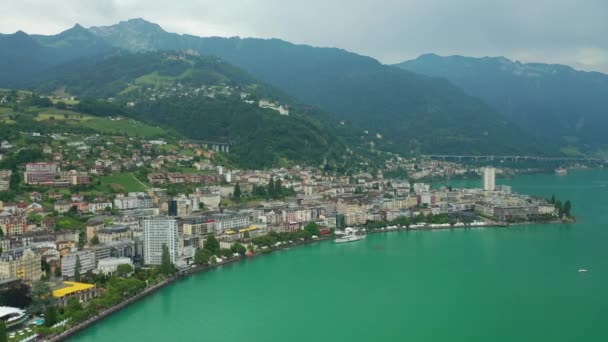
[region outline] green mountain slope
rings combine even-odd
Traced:
[[[119,54],[108,57],[75,61],[44,72],[32,84],[38,92],[50,93],[58,89],[85,99],[76,108],[95,115],[119,114],[172,127],[191,139],[229,142],[233,144],[230,155],[236,163],[246,167],[264,167],[283,164],[290,161],[304,162],[318,165],[325,159],[336,161],[344,154],[345,147],[330,129],[331,124],[328,119],[319,121],[325,114],[313,109],[314,115],[304,114],[305,108],[275,89],[260,82],[241,70],[215,57],[201,57],[185,53],[155,52],[136,54]],[[258,103],[260,99],[289,108],[289,115],[281,115],[277,110],[259,107]]]
[[[215,55],[246,70],[256,77],[281,89],[304,102],[316,105],[334,114],[336,119],[350,121],[365,129],[382,133],[390,149],[403,152],[484,153],[517,153],[523,151],[531,153],[547,151],[544,146],[534,141],[520,129],[480,101],[466,94],[445,81],[420,76],[382,64],[371,58],[332,48],[316,48],[304,45],[296,45],[276,39],[204,38],[165,32],[160,26],[140,19],[134,19],[111,26],[90,28],[92,32],[113,46],[133,51],[191,49],[205,55]]]
[[[530,134],[570,152],[594,153],[608,150],[608,136],[604,133],[608,123],[608,75],[592,72],[581,72],[566,66],[535,63],[526,64],[509,60],[503,57],[493,58],[476,58],[457,56],[444,57],[428,54],[413,60],[400,63],[399,67],[422,74],[435,77],[442,77],[465,90],[469,94],[481,98]]]

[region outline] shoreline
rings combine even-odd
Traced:
[[[325,241],[333,240],[334,236],[329,236],[301,242],[295,242],[291,244],[282,244],[281,246],[270,248],[261,252],[257,252],[249,256],[244,256],[229,259],[220,263],[209,265],[202,265],[185,270],[172,277],[152,286],[133,296],[126,299],[122,302],[100,312],[96,315],[66,330],[59,334],[42,338],[42,341],[55,342],[62,341],[77,334],[114,313],[123,309],[136,302],[143,299],[161,289],[183,278],[196,274],[211,270],[215,268],[272,253],[280,250],[312,244]],[[370,230],[366,230],[366,234],[375,234],[395,232],[410,231],[441,230],[481,228],[508,228],[512,226],[516,226],[536,224],[558,224],[575,223],[575,220],[568,221],[558,220],[553,221],[533,222],[501,223],[497,222],[482,225],[448,226],[429,226],[410,228],[411,227],[382,228]]]
[[[123,309],[136,302],[177,281],[183,278],[219,267],[239,262],[248,259],[254,258],[281,250],[335,239],[332,237],[320,237],[309,241],[299,242],[294,242],[293,244],[283,245],[252,254],[251,256],[244,256],[232,258],[217,264],[207,265],[202,265],[180,272],[176,275],[161,282],[145,289],[141,292],[133,296],[126,299],[122,302],[100,312],[96,315],[76,325],[71,327],[57,335],[52,335],[42,338],[41,341],[50,342],[55,342],[62,341],[76,334],[102,320],[112,314]]]

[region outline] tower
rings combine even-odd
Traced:
[[[487,167],[483,169],[483,187],[484,191],[494,191],[495,189],[495,169],[491,167]]]
[[[167,245],[172,264],[176,262],[177,257],[178,241],[177,222],[175,219],[162,217],[158,217],[144,220],[144,261],[146,265],[160,265],[162,261],[162,246]]]

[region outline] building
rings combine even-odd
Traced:
[[[90,251],[79,251],[77,252],[71,253],[64,256],[61,260],[61,273],[64,278],[70,278],[75,276],[76,267],[78,260],[80,263],[80,274],[83,275],[89,271],[93,271],[96,267],[96,263],[95,254]]]
[[[12,170],[0,170],[0,191],[6,191],[10,189],[10,178],[12,174]]]
[[[171,200],[167,202],[168,208],[168,216],[173,216],[171,217],[177,216],[177,205],[178,207],[177,202],[176,200]]]
[[[153,207],[152,197],[145,195],[139,195],[131,194],[128,196],[120,196],[115,198],[114,203],[114,207],[119,210],[140,209]]]
[[[68,173],[68,178],[71,186],[72,185],[86,185],[90,183],[90,176],[86,173],[82,172],[78,172],[73,170]]]
[[[25,281],[30,282],[40,280],[43,274],[41,267],[41,255],[32,249],[24,247],[7,251],[1,254],[0,259],[0,278],[4,279],[11,278],[19,278]]]
[[[86,238],[88,243],[90,243],[100,229],[104,228],[104,221],[103,217],[98,217],[100,218],[94,218],[89,220],[86,227]]]
[[[98,261],[97,271],[102,274],[107,275],[111,275],[116,272],[119,265],[127,264],[133,267],[133,263],[131,259],[124,257],[117,258],[111,257],[113,258],[106,258]]]
[[[24,174],[24,181],[26,184],[41,185],[53,185],[55,181],[56,175],[58,174],[59,170],[57,163],[51,162],[38,162],[34,163],[26,163],[26,170]]]
[[[161,265],[163,245],[167,246],[172,263],[175,263],[177,259],[178,241],[177,221],[175,219],[162,217],[154,218],[143,220],[144,230],[144,263],[148,265]]]
[[[132,236],[131,232],[127,226],[123,225],[115,225],[106,227],[97,230],[97,236],[100,243],[107,243],[126,240],[131,240]]]
[[[88,210],[89,212],[94,214],[99,213],[105,211],[107,207],[108,208],[112,209],[112,203],[108,201],[99,201],[95,202],[92,202],[88,203]]]
[[[199,236],[206,235],[215,231],[215,220],[200,216],[201,217],[191,217],[183,219],[182,229],[182,233],[186,235],[195,235]]]
[[[0,214],[0,229],[4,236],[12,236],[24,234],[26,231],[27,223],[25,215],[15,214],[8,211],[2,211]]]
[[[88,250],[92,251],[95,255],[95,260],[98,262],[104,259],[109,258],[128,258],[135,261],[140,260],[141,262],[141,258],[143,246],[142,242],[138,240],[125,240],[116,242],[101,244],[90,247]]]
[[[494,191],[495,189],[495,169],[490,167],[488,167],[483,169],[483,187],[484,191]]]
[[[58,289],[52,291],[52,295],[56,300],[57,305],[62,307],[66,306],[71,298],[77,298],[81,304],[85,303],[94,298],[97,297],[97,290],[95,284],[90,284],[74,282],[67,282],[63,282],[62,287]]]

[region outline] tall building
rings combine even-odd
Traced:
[[[178,209],[178,205],[176,200],[171,200],[167,202],[168,204],[168,216],[175,217],[173,216],[177,216]]]
[[[178,237],[177,220],[166,217],[159,217],[155,218],[147,219],[143,221],[144,227],[144,263],[147,265],[160,265],[162,260],[162,250],[163,244],[167,246],[172,263],[175,263],[177,259],[178,243]]]
[[[495,189],[495,169],[490,167],[488,167],[483,169],[483,187],[484,191],[494,191]]]
[[[19,278],[25,281],[30,282],[39,280],[42,277],[43,273],[41,266],[41,256],[35,251],[29,248],[18,248],[2,253],[0,257],[0,279],[13,278]]]

